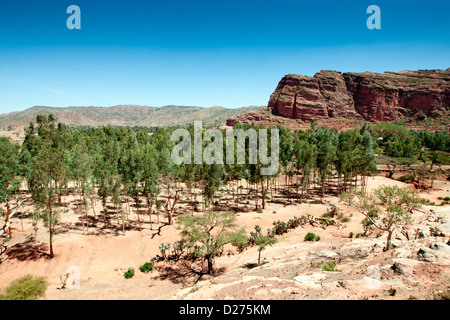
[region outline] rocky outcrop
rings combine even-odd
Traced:
[[[301,75],[288,75],[284,76],[271,96],[268,105],[274,114],[293,119],[309,122],[313,120],[334,118],[361,119],[372,121],[391,121],[402,116],[437,116],[450,109],[450,76],[448,70],[411,71],[376,73],[369,72],[359,73],[342,73],[334,71],[321,71],[312,77]]]

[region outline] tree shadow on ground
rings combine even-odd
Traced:
[[[202,279],[206,277],[212,277],[207,271],[206,265],[202,263],[195,263],[185,260],[181,260],[174,263],[169,263],[158,267],[159,274],[158,279],[163,280],[168,280],[176,284],[191,285],[195,284]],[[225,272],[225,268],[216,268],[214,272],[213,276],[217,276],[222,274]]]
[[[9,257],[6,259],[16,259],[20,261],[35,261],[43,258],[47,259],[51,259],[51,256],[47,253],[49,249],[47,244],[40,243],[35,243],[29,240],[28,240],[23,243],[19,243],[7,249],[6,253]]]

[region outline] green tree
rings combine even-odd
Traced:
[[[205,201],[205,208],[208,207],[210,208],[210,204],[214,202],[214,197],[217,190],[222,183],[223,170],[223,166],[215,163],[210,164],[204,164],[202,172],[203,189],[203,193]]]
[[[158,181],[160,177],[159,168],[157,162],[159,157],[158,152],[152,144],[148,143],[140,149],[141,153],[142,161],[142,172],[141,176],[142,193],[146,201],[147,207],[150,222],[150,226],[152,229],[152,219],[151,214],[153,205],[156,205],[159,192],[159,188]]]
[[[88,224],[87,220],[88,214],[87,210],[88,206],[88,199],[93,190],[93,171],[92,173],[93,161],[91,156],[88,152],[85,140],[81,139],[71,150],[66,150],[66,165],[69,171],[70,180],[74,182],[77,190],[81,195],[81,202],[83,226],[83,235],[85,231],[85,227],[88,231]]]
[[[50,255],[52,257],[54,256],[53,247],[53,237],[55,228],[59,221],[59,214],[57,209],[60,205],[58,198],[59,195],[58,190],[57,179],[64,167],[64,160],[63,155],[55,148],[51,147],[45,150],[41,150],[37,157],[33,158],[31,164],[31,170],[30,174],[33,181],[33,186],[32,199],[34,204],[38,209],[46,227],[48,228],[49,235]]]
[[[316,153],[315,146],[307,141],[306,139],[297,139],[294,144],[295,164],[295,168],[299,171],[301,171],[301,178],[300,182],[302,191],[301,194],[301,201],[303,201],[303,196],[305,191],[307,192],[309,188],[310,182],[310,177],[316,161]]]
[[[10,227],[12,217],[23,202],[17,194],[20,188],[20,185],[22,180],[19,175],[21,171],[21,167],[19,161],[19,145],[11,143],[6,137],[0,137],[0,204],[4,205],[6,210],[0,207],[0,213],[4,218],[5,224],[3,228],[3,232],[7,229],[9,229],[9,235],[12,239],[12,231]]]
[[[258,265],[262,264],[261,263],[261,252],[266,249],[267,246],[271,246],[275,244],[277,241],[277,239],[275,238],[263,235],[260,235],[255,238],[255,243],[258,247]]]
[[[361,192],[347,192],[340,195],[340,200],[346,202],[365,216],[366,220],[362,224],[372,224],[377,228],[388,233],[385,251],[391,250],[391,241],[392,235],[396,227],[400,224],[406,224],[410,222],[412,210],[417,208],[423,201],[416,190],[409,189],[396,186],[381,186],[375,190],[373,194]]]
[[[234,239],[242,237],[246,232],[242,229],[238,229],[235,221],[235,217],[229,212],[218,212],[208,211],[201,215],[193,217],[185,214],[179,217],[179,227],[181,230],[180,234],[184,243],[192,247],[199,246],[199,253],[207,263],[207,272],[212,275],[214,271],[213,262],[216,257],[221,254],[225,245],[232,243]]]
[[[310,137],[310,141],[314,143],[316,148],[316,162],[315,166],[319,173],[321,184],[321,195],[323,199],[325,190],[325,181],[331,172],[333,163],[335,159],[336,155],[336,151],[338,142],[338,136],[336,130],[333,130],[326,127],[320,127],[312,133]]]
[[[68,175],[64,155],[64,146],[59,139],[63,129],[59,125],[57,129],[55,125],[56,118],[51,114],[47,116],[43,115],[37,115],[38,131],[38,138],[35,144],[38,148],[33,149],[33,155],[29,160],[29,168],[26,176],[32,197],[33,203],[38,210],[39,214],[48,230],[49,234],[50,256],[54,257],[53,246],[53,237],[56,226],[59,220],[59,214],[57,209],[61,206],[61,200],[62,188]]]

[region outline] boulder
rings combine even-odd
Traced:
[[[450,262],[450,247],[448,244],[441,242],[437,242],[432,244],[428,247],[421,247],[417,253],[418,259],[424,261],[438,263],[445,263]]]

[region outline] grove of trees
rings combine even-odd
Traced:
[[[248,204],[259,210],[265,207],[266,201],[295,201],[301,203],[312,197],[322,199],[328,194],[337,195],[343,192],[365,188],[368,177],[377,173],[376,154],[380,149],[386,156],[419,159],[428,157],[427,152],[450,152],[450,134],[443,132],[429,133],[411,131],[388,125],[374,125],[340,132],[326,127],[293,132],[278,125],[280,140],[280,172],[275,176],[261,176],[258,165],[247,164],[174,164],[171,160],[171,152],[175,144],[170,138],[174,128],[138,129],[106,126],[99,128],[70,128],[62,123],[58,123],[53,115],[39,115],[34,123],[30,123],[25,133],[25,139],[21,145],[11,143],[7,138],[0,138],[0,188],[1,214],[7,225],[13,211],[22,203],[24,194],[30,194],[34,209],[33,216],[43,221],[49,233],[50,256],[53,256],[53,237],[61,216],[67,209],[63,196],[72,195],[77,201],[77,210],[82,232],[87,233],[92,225],[101,223],[106,231],[125,234],[132,226],[139,230],[146,227],[160,229],[162,224],[172,224],[175,215],[184,213],[194,217],[198,211],[238,211]],[[263,128],[259,126],[238,124],[235,129]],[[230,195],[232,201],[222,201],[223,191]],[[137,221],[130,221],[130,213],[137,214]],[[269,244],[262,240],[260,244],[262,249]],[[194,226],[197,220],[185,221]],[[96,210],[97,203],[101,204],[101,211]],[[246,156],[248,161],[249,153],[246,143]]]

